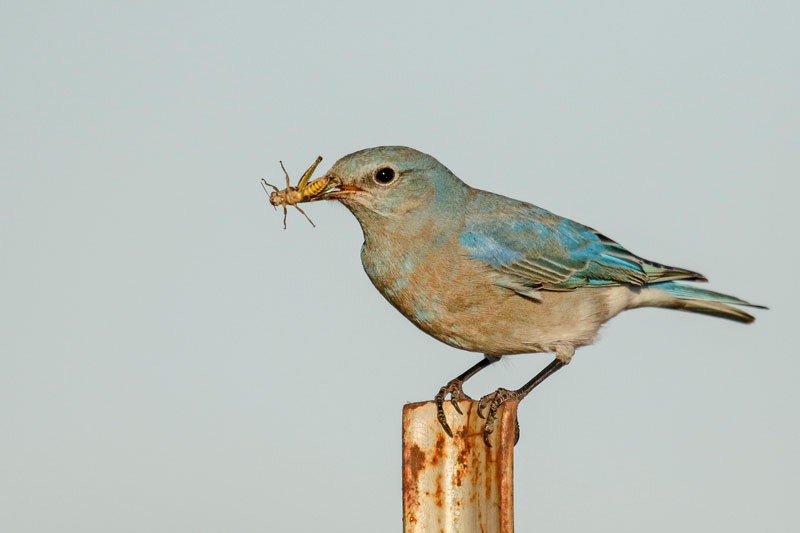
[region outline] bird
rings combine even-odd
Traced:
[[[319,198],[340,202],[356,217],[364,236],[360,257],[366,274],[383,297],[419,329],[453,348],[484,354],[483,359],[441,387],[435,397],[439,422],[446,433],[453,437],[442,404],[449,399],[459,414],[458,400],[471,399],[463,391],[463,383],[507,354],[552,353],[555,359],[518,390],[501,388],[479,399],[478,414],[485,419],[483,436],[487,446],[501,403],[525,398],[536,386],[570,362],[577,348],[593,343],[602,325],[622,311],[645,307],[676,309],[750,324],[755,318],[739,307],[765,308],[729,295],[701,288],[691,283],[708,281],[701,273],[641,258],[596,230],[532,204],[471,187],[431,155],[405,146],[382,146],[356,151],[339,159],[324,176],[336,185]]]

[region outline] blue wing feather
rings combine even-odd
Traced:
[[[508,277],[502,284],[508,286],[520,285],[526,289],[567,290],[588,286],[593,287],[626,284],[641,285],[678,279],[705,280],[699,273],[663,265],[642,259],[596,231],[571,220],[556,215],[538,207],[481,191],[482,195],[475,200],[486,204],[483,209],[469,210],[478,215],[466,220],[459,242],[469,255]]]

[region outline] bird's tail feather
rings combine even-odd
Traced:
[[[743,306],[766,309],[766,307],[748,302],[739,298],[713,291],[671,281],[646,285],[641,293],[638,305],[670,308],[705,314],[745,323],[749,323],[755,320],[753,316],[734,306]]]

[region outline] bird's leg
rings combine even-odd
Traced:
[[[301,208],[295,204],[292,204],[298,211],[304,215],[307,220],[311,223],[312,227],[315,227],[315,224],[313,222]]]
[[[453,434],[446,419],[443,408],[443,404],[448,394],[450,395],[450,401],[455,409],[459,414],[463,414],[458,404],[458,400],[463,399],[471,399],[463,391],[463,383],[472,377],[480,371],[500,359],[500,357],[496,356],[485,355],[483,359],[460,375],[447,383],[445,386],[441,387],[434,399],[437,406],[437,417],[445,432],[452,438]]]
[[[491,447],[489,440],[489,435],[493,432],[498,410],[501,404],[509,400],[515,400],[520,401],[526,397],[530,392],[548,377],[567,364],[567,362],[557,357],[533,378],[517,390],[509,390],[502,388],[481,398],[478,404],[477,414],[486,420],[484,427],[484,441],[487,446]],[[519,440],[519,427],[517,422],[516,428],[515,443]],[[485,416],[483,411],[488,407],[488,411]]]

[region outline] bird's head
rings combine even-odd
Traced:
[[[425,218],[424,214],[445,211],[447,206],[457,206],[459,201],[469,188],[443,165],[433,157],[408,147],[394,146],[385,146],[362,150],[348,155],[337,161],[325,176],[336,180],[337,187],[324,195],[324,199],[334,199],[341,202],[352,211],[362,224],[373,219],[402,221],[410,217]]]

